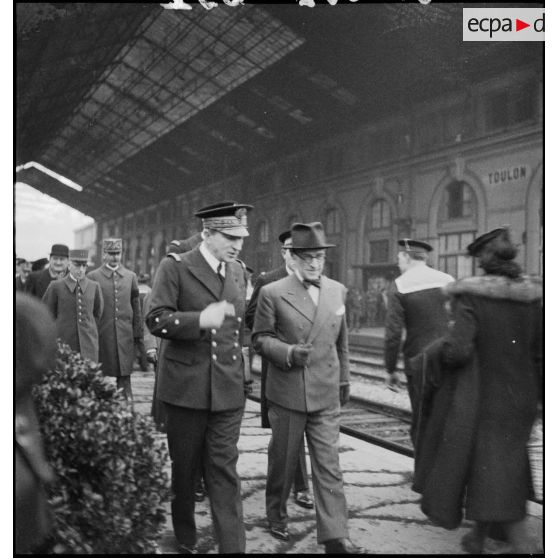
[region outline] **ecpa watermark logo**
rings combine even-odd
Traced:
[[[544,41],[544,21],[545,15],[544,8],[463,8],[463,41]]]

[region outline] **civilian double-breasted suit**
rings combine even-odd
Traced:
[[[245,552],[245,539],[239,478],[236,469],[238,454],[237,446],[245,401],[242,344],[246,286],[244,270],[239,262],[227,263],[223,284],[198,247],[186,253],[168,255],[161,263],[154,279],[146,322],[151,332],[162,339],[157,381],[157,397],[166,403],[167,434],[172,462],[173,501],[171,506],[175,536],[180,544],[193,547],[196,543],[195,506],[194,492],[199,460],[203,454],[204,477],[209,496],[215,530],[220,553]],[[234,306],[235,316],[226,316],[221,328],[200,330],[200,314],[209,304],[225,300]]]
[[[286,502],[293,479],[300,444],[305,431],[310,454],[317,519],[318,542],[348,537],[347,510],[338,453],[340,407],[340,386],[349,384],[349,367],[348,338],[345,311],[346,287],[322,275],[317,307],[299,278],[294,274],[263,287],[260,292],[252,337],[256,351],[269,361],[266,394],[269,404],[269,417],[273,433],[269,451],[268,478],[284,478],[280,502],[269,496],[277,492],[277,487],[269,486],[266,495],[267,514],[270,525],[285,528],[287,523]],[[290,366],[287,361],[290,346],[301,342],[312,344],[313,348],[306,367]],[[283,476],[275,474],[275,469],[284,469]]]
[[[99,359],[104,374],[113,377],[129,376],[132,372],[135,354],[134,339],[138,339],[143,336],[138,286],[136,274],[121,265],[114,271],[103,265],[87,274],[88,278],[99,283],[102,293],[104,306],[99,325]]]
[[[98,325],[103,309],[103,300],[100,286],[97,282],[84,278],[77,282],[68,275],[64,278],[54,281],[49,285],[43,299],[56,320],[57,335],[75,351],[79,352],[83,358],[98,362],[99,345],[98,330]]]
[[[285,263],[283,265],[268,272],[260,274],[255,281],[253,292],[247,308],[245,318],[247,327],[251,330],[253,329],[256,310],[260,291],[263,286],[288,276],[289,275]],[[294,488],[294,492],[304,491],[309,489],[304,443],[301,443],[299,454],[298,465],[295,473]],[[260,399],[261,417],[261,423],[263,428],[270,428],[268,413],[268,405],[265,393],[266,388],[268,363],[266,359],[262,357],[261,362],[261,395]]]

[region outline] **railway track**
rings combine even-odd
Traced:
[[[367,398],[351,395],[351,399],[341,410],[341,432],[370,443],[412,458],[414,454],[410,436],[411,415],[410,411],[401,407],[373,401]],[[385,370],[382,356],[378,350],[363,350],[359,346],[360,350],[352,352],[350,359],[351,375],[355,380],[371,384],[381,383],[385,382]],[[533,437],[529,444],[529,448],[533,480],[536,490],[536,497],[530,499],[534,502],[544,504],[542,493],[542,470],[543,454],[542,431],[542,417],[539,417],[538,431]],[[255,366],[253,370],[253,393],[248,397],[255,401],[260,402],[260,382],[259,367]],[[400,362],[397,369],[403,370]]]

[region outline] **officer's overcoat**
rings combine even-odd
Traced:
[[[75,351],[79,351],[82,357],[98,362],[99,345],[98,326],[103,310],[103,301],[100,284],[85,277],[80,282],[80,289],[77,288],[77,284],[69,275],[64,278],[51,282],[44,296],[43,300],[48,306],[56,321],[57,335]]]
[[[102,369],[105,375],[116,377],[130,375],[132,371],[135,353],[134,348],[134,339],[142,338],[141,315],[138,286],[136,274],[120,265],[114,272],[104,265],[88,273],[87,278],[96,281],[100,284],[103,297],[104,308],[99,325],[99,361],[102,365]]]
[[[161,263],[155,277],[146,323],[153,334],[163,339],[158,371],[158,399],[182,407],[220,411],[242,407],[245,402],[242,345],[246,285],[243,267],[237,262],[226,264],[226,276],[224,286],[197,247],[186,253],[166,257]],[[200,330],[199,323],[200,313],[210,304],[224,299],[234,305],[235,316],[227,316],[220,329]]]

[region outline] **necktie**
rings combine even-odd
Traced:
[[[224,283],[224,278],[222,274],[223,268],[224,270],[224,266],[223,262],[220,262],[217,268],[217,274],[219,279],[222,284]]]
[[[303,284],[307,289],[312,285],[318,288],[321,288],[320,279],[313,280],[305,279],[303,280]]]

